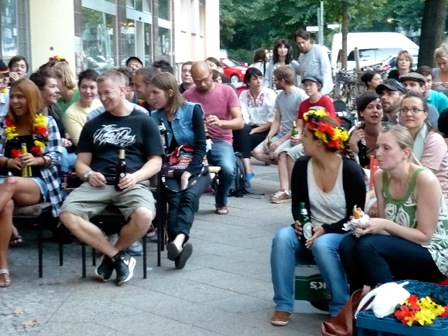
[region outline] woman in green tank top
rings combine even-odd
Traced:
[[[342,240],[339,250],[341,259],[349,280],[352,292],[366,284],[372,286],[402,279],[412,279],[430,282],[438,282],[448,276],[448,212],[438,179],[430,170],[412,162],[418,162],[412,153],[413,139],[408,130],[402,126],[396,125],[384,127],[378,138],[376,155],[380,169],[374,175],[375,192],[378,202],[379,218],[371,218],[367,224],[358,226],[355,230],[359,238],[349,234]]]

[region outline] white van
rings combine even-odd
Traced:
[[[354,52],[356,46],[359,50],[359,59],[361,68],[367,66],[379,63],[391,56],[396,56],[400,50],[404,49],[409,51],[413,56],[418,55],[419,46],[405,36],[399,33],[393,32],[364,32],[362,33],[349,33],[347,39],[347,51],[348,55],[347,70],[352,70],[356,67]],[[331,54],[331,65],[334,73],[341,68],[342,56],[342,33],[334,34],[332,45]]]

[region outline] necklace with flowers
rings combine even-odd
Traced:
[[[30,152],[36,156],[42,156],[48,139],[47,120],[46,116],[42,114],[38,113],[35,118],[34,125],[33,123],[34,131],[33,137],[34,141],[34,145],[31,149]],[[18,142],[18,138],[19,134],[17,132],[15,123],[13,119],[6,115],[5,119],[5,133],[7,141],[11,141],[16,145],[14,149],[11,150],[11,155],[14,160],[18,155],[22,154],[21,144]]]

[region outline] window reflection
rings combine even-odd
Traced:
[[[82,9],[83,29],[83,44],[84,68],[91,68],[101,73],[111,69],[114,65],[115,53],[115,33],[114,29],[115,23],[115,16],[104,13],[83,7]]]
[[[159,4],[158,10],[159,8],[159,15],[158,17],[165,20],[170,20],[169,9],[169,0],[159,0],[158,4]]]
[[[159,54],[161,59],[165,59],[166,61],[171,62],[171,53],[170,34],[170,30],[165,28],[159,27],[158,32],[159,30],[158,42]]]
[[[2,56],[4,61],[13,57],[18,54],[17,29],[17,5],[15,0],[1,0],[1,26]]]

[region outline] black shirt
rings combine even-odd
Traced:
[[[9,158],[13,158],[12,150],[16,150],[21,149],[21,143],[25,143],[27,148],[27,152],[31,154],[31,149],[35,146],[34,141],[33,135],[26,135],[20,136],[19,134],[17,141],[7,141],[5,147],[5,157]],[[34,166],[30,166],[32,170],[32,177],[41,177],[40,169],[41,171],[41,166],[36,165]],[[22,170],[15,169],[10,167],[9,171],[15,176],[22,176]],[[7,175],[6,168],[2,171],[1,175]],[[34,153],[33,156],[37,156]]]
[[[150,157],[163,155],[163,150],[158,127],[152,118],[141,112],[134,110],[127,116],[121,117],[115,116],[106,111],[97,117],[87,122],[84,127],[81,133],[77,149],[77,153],[92,153],[92,160],[90,166],[93,171],[102,173],[105,177],[109,185],[115,184],[115,173],[116,167],[119,157],[119,150],[124,147],[126,156],[125,160],[127,165],[127,173],[133,173],[141,168],[147,162]]]

